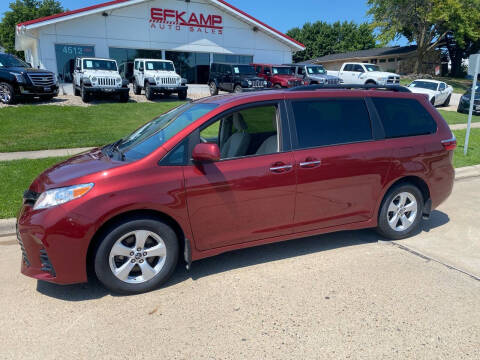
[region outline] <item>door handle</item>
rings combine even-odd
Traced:
[[[321,160],[311,159],[306,159],[306,161],[299,164],[301,168],[314,168],[320,166],[322,162]]]
[[[281,173],[286,172],[294,167],[290,164],[286,165],[274,164],[274,166],[270,167],[270,171],[276,173]]]

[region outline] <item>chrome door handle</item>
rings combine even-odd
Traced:
[[[314,167],[321,164],[323,162],[320,160],[316,160],[314,161],[302,162],[298,165],[303,168]]]
[[[271,167],[270,170],[272,172],[279,172],[283,170],[289,170],[293,168],[293,165],[281,165],[283,166],[279,166]]]

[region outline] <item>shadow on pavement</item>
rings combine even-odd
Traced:
[[[156,291],[175,285],[189,279],[195,280],[212,275],[232,270],[285,259],[292,258],[319,252],[332,250],[345,247],[356,246],[376,242],[383,239],[374,231],[370,229],[355,231],[345,231],[303,238],[234,251],[194,262],[190,271],[185,270],[184,262],[180,261],[171,279],[161,288]],[[108,295],[118,296],[109,292],[95,279],[90,279],[89,283],[63,286],[39,281],[37,283],[37,291],[47,296],[67,301],[81,301],[98,299]],[[448,215],[440,211],[433,211],[429,221],[424,221],[423,225],[414,235],[418,235],[423,231],[427,232],[434,228],[442,226],[449,222]]]

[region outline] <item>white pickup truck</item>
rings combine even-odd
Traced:
[[[383,72],[380,67],[374,64],[362,63],[344,63],[339,71],[327,71],[328,75],[338,76],[343,82],[344,84],[367,85],[365,84],[380,85],[400,85],[400,75],[388,72]]]

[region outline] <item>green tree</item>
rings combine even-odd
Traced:
[[[7,52],[22,56],[24,55],[15,51],[15,37],[16,25],[19,23],[34,19],[59,13],[65,11],[60,2],[53,0],[16,0],[15,2],[11,2],[9,6],[10,10],[5,12],[0,25],[0,44],[5,48]]]
[[[423,60],[429,51],[443,44],[448,34],[452,33],[458,43],[464,44],[464,36],[476,40],[480,35],[478,25],[478,20],[480,16],[479,5],[479,0],[367,0],[370,7],[368,14],[374,18],[373,26],[380,31],[379,39],[384,42],[394,40],[403,35],[411,42],[415,42],[418,48],[414,71],[417,73],[422,71]]]
[[[335,53],[368,49],[376,47],[376,40],[371,27],[367,24],[357,24],[353,22],[337,22],[330,24],[320,21],[313,23],[305,23],[302,28],[294,28],[288,31],[287,35],[302,43],[306,46],[306,50],[294,54],[294,61],[299,62]]]

